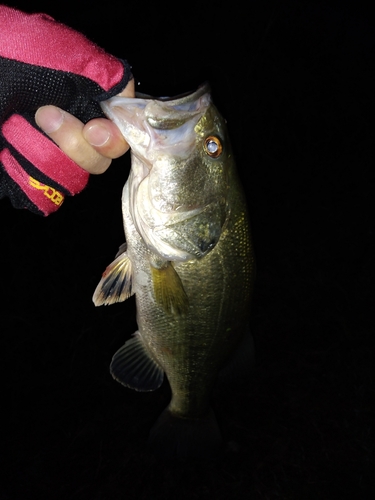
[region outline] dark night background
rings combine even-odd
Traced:
[[[162,462],[149,455],[145,447],[148,431],[169,400],[168,386],[144,395],[124,388],[111,379],[108,368],[112,355],[136,329],[134,300],[110,307],[95,308],[90,300],[101,274],[123,241],[120,197],[130,166],[129,154],[115,162],[106,174],[92,178],[83,194],[67,200],[61,210],[47,219],[12,209],[7,200],[1,200],[1,383],[1,500],[45,499],[104,500],[133,499],[256,499],[321,500],[343,498],[374,499],[374,296],[374,132],[374,28],[365,9],[338,1],[250,1],[245,12],[239,3],[176,4],[171,10],[167,4],[114,1],[77,12],[73,2],[47,3],[35,1],[7,3],[29,11],[43,11],[81,31],[113,54],[129,59],[141,91],[157,95],[173,95],[190,90],[209,79],[216,104],[226,118],[249,205],[258,267],[251,328],[256,342],[256,366],[250,381],[239,381],[226,390],[217,390],[212,401],[227,445],[223,457],[214,462]]]

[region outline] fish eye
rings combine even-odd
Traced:
[[[205,140],[204,147],[205,151],[210,157],[214,158],[218,158],[221,154],[223,149],[222,144],[219,138],[215,136],[208,136]]]

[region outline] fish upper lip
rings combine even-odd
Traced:
[[[147,100],[147,99],[164,102],[170,103],[175,101],[179,101],[179,105],[188,102],[192,102],[206,93],[210,93],[211,89],[209,83],[206,81],[201,84],[195,91],[189,91],[170,97],[169,96],[163,97],[157,97],[137,92],[135,93],[136,99],[139,98]]]

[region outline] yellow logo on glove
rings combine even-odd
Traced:
[[[53,202],[57,206],[61,205],[64,200],[64,198],[63,194],[51,187],[43,184],[38,181],[30,176],[29,179],[29,184],[36,189],[43,191],[43,194]]]

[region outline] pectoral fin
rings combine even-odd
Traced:
[[[133,337],[124,344],[114,355],[110,367],[110,371],[114,379],[128,387],[140,391],[153,391],[160,387],[164,378],[164,372],[160,366],[150,357],[142,342],[139,332],[136,332]]]
[[[188,311],[189,306],[189,302],[180,278],[171,263],[169,262],[159,268],[157,268],[151,265],[152,277],[155,298],[158,304],[163,308],[166,313],[176,315],[182,315]]]
[[[115,254],[115,258],[119,257],[121,254],[126,252],[127,248],[127,243],[125,240],[125,242],[121,244],[116,255]]]
[[[109,305],[117,302],[121,302],[125,300],[133,294],[132,289],[132,264],[125,251],[119,254],[116,258],[105,270],[93,296],[93,301],[96,306],[105,305]],[[125,247],[121,246],[120,250]]]

